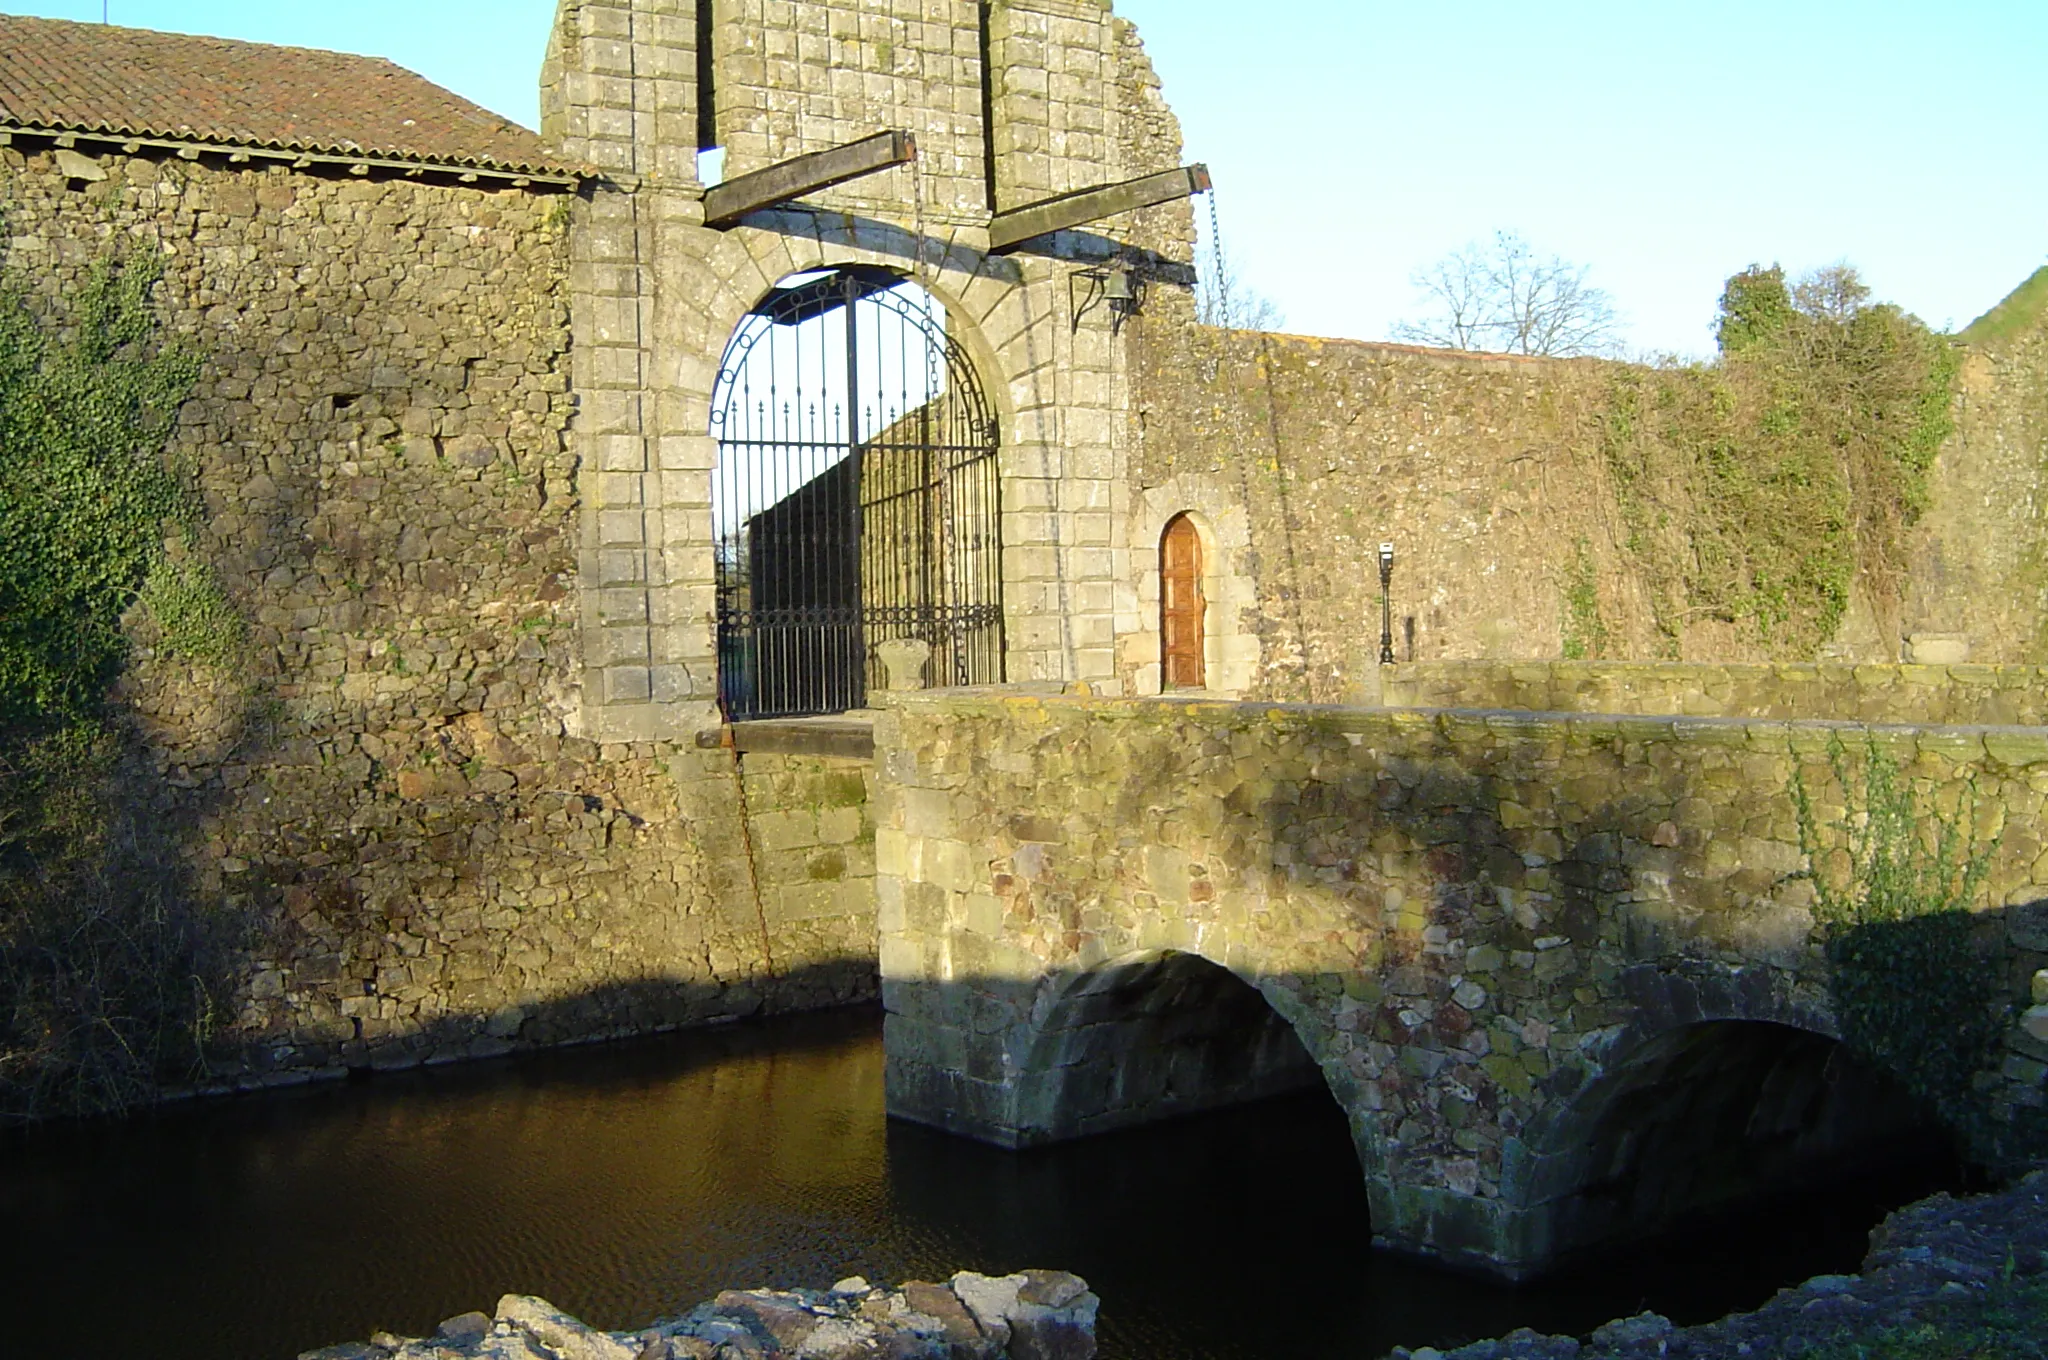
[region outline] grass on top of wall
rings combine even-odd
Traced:
[[[1991,345],[2016,337],[2038,328],[2048,319],[2048,265],[2038,270],[1991,310],[1960,333],[1958,339],[1972,345]]]

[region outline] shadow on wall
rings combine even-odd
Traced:
[[[165,822],[116,792],[153,787],[152,772],[130,752],[115,756],[109,769],[90,735],[75,727],[41,739],[0,742],[0,1015],[0,1123],[118,1111],[154,1099],[161,1083],[187,1080],[200,1068],[207,1016],[234,993],[235,958],[248,929],[241,912],[201,909],[188,866]]]
[[[781,841],[762,855],[757,904],[737,819],[730,754],[623,752],[609,761],[594,744],[535,738],[466,705],[376,729],[277,719],[263,699],[246,697],[217,726],[205,763],[137,746],[116,782],[123,835],[109,852],[150,869],[150,883],[122,882],[129,902],[166,902],[208,942],[206,990],[194,993],[190,970],[130,976],[124,982],[197,1005],[205,1052],[181,1031],[166,1062],[139,1077],[118,1104],[152,1100],[150,1084],[218,1090],[284,1084],[346,1070],[395,1069],[764,1014],[872,1001],[878,991],[868,912],[828,912],[849,892],[867,901],[871,847],[860,828],[864,786],[859,769],[795,769],[781,756],[748,761],[749,795]],[[808,844],[782,823],[843,821],[830,844]],[[380,730],[396,769],[360,750]],[[90,1112],[45,1099],[33,1113]]]

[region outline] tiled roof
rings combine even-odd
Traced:
[[[427,165],[556,176],[584,173],[553,155],[538,136],[382,58],[75,22],[0,15],[0,125],[422,163]]]

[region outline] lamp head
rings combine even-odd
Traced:
[[[1394,543],[1384,542],[1379,545],[1379,553],[1380,561],[1383,567],[1391,567],[1394,561],[1395,555]]]

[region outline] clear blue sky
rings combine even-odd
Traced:
[[[1188,134],[1189,154],[1215,170],[1225,228],[1250,283],[1280,304],[1291,330],[1377,339],[1414,306],[1409,276],[1415,268],[1495,228],[1517,229],[1539,248],[1586,263],[1622,309],[1637,349],[1702,353],[1721,279],[1752,262],[1781,262],[1795,271],[1847,259],[1878,291],[1938,325],[1968,323],[2048,259],[2048,0],[1687,0],[1481,0],[1436,4],[1371,0],[1117,0],[1117,10],[1139,23]],[[534,84],[554,0],[110,0],[115,22],[386,55],[524,124],[536,120]],[[0,0],[1,11],[98,20],[101,0]]]

